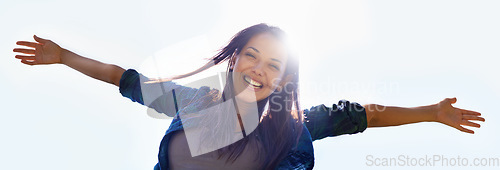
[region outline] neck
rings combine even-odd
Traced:
[[[268,98],[255,102],[246,102],[233,97],[234,106],[237,112],[238,121],[235,122],[236,124],[235,128],[236,132],[241,132],[239,131],[245,130],[244,134],[247,135],[256,129],[259,123],[260,123],[261,117],[264,111],[264,109],[268,101]]]
[[[223,101],[225,102],[226,100],[233,99],[235,109],[237,110],[238,121],[234,122],[236,123],[235,129],[238,131],[246,130],[244,134],[248,134],[252,132],[257,126],[260,122],[260,119],[263,113],[265,107],[268,102],[268,97],[265,98],[256,102],[246,102],[238,100],[236,96],[234,95],[234,91],[232,83],[232,76],[229,76],[229,78],[222,94]],[[257,113],[257,117],[255,114],[252,113]]]

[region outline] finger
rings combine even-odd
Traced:
[[[49,40],[41,38],[35,35],[33,36],[35,40],[36,41],[43,44],[49,41]]]
[[[23,63],[29,65],[35,65],[36,63],[36,61],[32,60],[34,61],[24,60],[24,59],[20,61]]]
[[[459,109],[461,110],[463,114],[471,115],[475,115],[480,116],[481,114],[481,113],[474,111],[463,109]]]
[[[19,59],[26,60],[35,60],[35,56],[31,56],[21,55],[17,55],[14,57]]]
[[[28,54],[35,54],[35,50],[33,49],[26,49],[20,48],[16,48],[12,51],[16,52]]]
[[[474,134],[474,131],[463,127],[461,126],[460,125],[457,129],[463,132],[467,133]]]
[[[29,47],[36,48],[38,44],[39,45],[41,44],[34,42],[23,41],[20,41],[16,42],[17,45],[21,45]]]
[[[480,128],[480,124],[472,122],[465,120],[463,120],[461,124],[462,125],[464,125],[473,127]]]
[[[483,118],[478,116],[468,115],[463,115],[463,120],[472,120],[483,121],[484,123],[485,119]]]

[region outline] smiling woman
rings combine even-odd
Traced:
[[[373,104],[363,105],[342,100],[330,107],[320,105],[304,110],[300,109],[298,97],[299,66],[297,58],[291,53],[284,40],[284,33],[280,28],[258,23],[241,31],[235,35],[227,45],[204,66],[196,71],[169,79],[151,80],[133,69],[126,70],[122,68],[83,57],[61,47],[51,41],[34,36],[35,42],[20,41],[16,43],[29,48],[17,48],[13,51],[25,54],[16,56],[23,64],[33,65],[61,63],[92,77],[118,86],[122,95],[134,101],[152,108],[167,115],[175,115],[173,120],[160,145],[156,169],[312,169],[314,165],[313,141],[328,137],[362,132],[368,127],[378,127],[391,126],[428,121],[440,122],[464,132],[473,133],[471,129],[467,129],[462,126],[480,127],[480,125],[470,121],[486,121],[476,112],[452,107],[457,98],[448,98],[436,104],[412,108],[390,107]],[[226,85],[222,92],[206,86],[195,88],[179,85],[171,81],[198,73],[228,60]],[[151,102],[144,101],[147,96],[155,96],[156,91],[146,90],[155,86],[163,92],[172,92],[165,95],[160,95]]]
[[[286,69],[289,54],[287,52],[282,42],[274,37],[276,36],[269,33],[263,33],[253,36],[248,42],[243,49],[235,58],[231,64],[230,68],[235,72],[240,73],[238,77],[233,77],[235,83],[236,91],[241,92],[245,92],[243,88],[250,90],[256,95],[256,99],[259,101],[265,98],[278,88],[282,88],[288,81],[280,81],[286,72],[280,71]],[[241,96],[250,96],[250,94],[244,94]],[[292,75],[287,75],[289,80]]]

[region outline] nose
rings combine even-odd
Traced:
[[[263,69],[262,71],[263,67],[263,63],[261,62],[257,63],[252,69],[252,72],[259,76],[262,76],[263,74]]]

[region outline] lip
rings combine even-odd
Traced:
[[[263,86],[264,86],[263,83],[259,82],[261,81],[256,81],[256,80],[251,78],[250,76],[244,75],[243,77],[243,81],[246,86],[247,86],[246,88],[252,91],[256,92],[262,90]],[[247,77],[254,81],[255,81],[261,84],[260,88],[254,88],[256,87],[245,80],[245,77]]]

